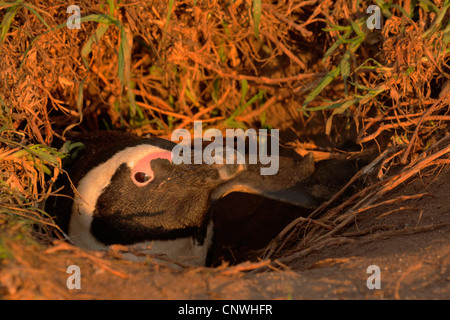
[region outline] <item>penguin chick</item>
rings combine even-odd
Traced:
[[[207,165],[173,164],[171,151],[176,144],[170,141],[158,138],[139,138],[129,134],[109,133],[92,135],[89,139],[75,139],[84,143],[86,147],[67,168],[71,183],[65,180],[63,193],[70,197],[54,197],[53,201],[47,201],[46,210],[55,214],[58,222],[74,244],[83,248],[95,250],[106,250],[112,244],[132,245],[142,248],[148,248],[147,253],[162,254],[173,260],[182,260],[189,258],[187,262],[194,265],[205,265],[207,254],[211,246],[213,231],[210,208],[212,192],[222,184],[238,175],[243,169],[243,165]],[[71,182],[76,189],[72,191]]]

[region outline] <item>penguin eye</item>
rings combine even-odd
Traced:
[[[142,184],[143,183],[145,183],[150,180],[150,176],[146,173],[142,172],[136,172],[134,176],[135,181]]]

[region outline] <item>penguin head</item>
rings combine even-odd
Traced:
[[[114,152],[108,150],[96,155],[102,159],[101,163],[89,165],[90,157],[80,157],[80,167],[87,167],[78,180],[71,209],[69,236],[76,245],[92,249],[101,249],[112,244],[132,244],[155,240],[170,240],[198,236],[200,241],[205,235],[210,216],[211,194],[218,186],[238,175],[243,169],[242,165],[173,164],[171,151],[175,143],[157,138],[137,140],[114,147]],[[72,167],[78,167],[76,162]]]

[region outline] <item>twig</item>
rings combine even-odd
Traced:
[[[448,146],[441,150],[433,154],[422,160],[409,170],[406,172],[402,172],[398,178],[390,180],[390,183],[386,184],[379,192],[380,196],[393,189],[408,179],[413,175],[430,165],[432,165],[434,160],[444,155],[445,154],[450,152],[450,144]]]
[[[384,239],[396,236],[405,235],[409,235],[421,232],[429,231],[442,228],[450,225],[450,223],[442,223],[435,225],[429,225],[417,227],[406,227],[401,229],[391,230],[376,233],[372,234],[361,240],[361,244],[365,244],[379,239]]]
[[[270,242],[265,251],[263,256],[266,258],[270,258],[275,251],[279,252],[284,246],[294,233],[296,229],[300,228],[305,221],[309,221],[302,217],[299,217],[294,220],[279,233],[275,239]],[[318,221],[316,220],[312,220],[311,218],[321,212],[332,203],[342,195],[349,186],[353,185],[353,183],[363,175],[369,173],[376,165],[380,161],[394,148],[390,147],[369,164],[363,168],[354,175],[346,185],[329,200],[325,202],[318,208],[312,212],[306,219],[310,219],[313,221]],[[281,245],[275,244],[285,237]],[[338,207],[342,208],[342,205]],[[347,201],[345,205],[349,202]],[[286,233],[287,235],[285,238]]]
[[[417,199],[426,196],[433,196],[432,194],[428,193],[424,193],[415,195],[407,196],[400,196],[396,198],[377,203],[373,205],[367,205],[358,209],[351,213],[355,215],[368,210],[382,206],[398,202],[402,202],[408,200]]]
[[[376,219],[379,219],[386,216],[391,214],[394,213],[406,210],[420,210],[414,207],[401,207],[399,208],[395,208],[397,209],[390,210],[378,216]]]
[[[414,143],[417,138],[420,127],[422,123],[427,117],[430,114],[436,110],[442,100],[446,97],[448,98],[448,94],[446,95],[442,95],[431,107],[427,109],[419,120],[416,127],[412,137],[411,138],[408,146],[401,160],[401,164],[406,164],[407,160],[407,158]]]
[[[322,77],[325,73],[306,73],[300,74],[293,76],[281,78],[269,78],[261,76],[261,77],[252,76],[235,74],[236,73],[228,73],[217,69],[213,66],[203,61],[196,56],[195,53],[191,53],[187,56],[195,62],[201,65],[207,69],[211,70],[217,74],[222,77],[231,78],[237,80],[247,80],[256,82],[260,83],[273,84],[277,84],[287,82],[289,82],[317,77]]]
[[[87,251],[64,242],[59,241],[55,241],[56,245],[45,250],[44,253],[47,254],[51,254],[60,251],[67,250],[75,253],[80,256],[88,259],[101,268],[111,273],[124,279],[128,278],[128,275],[120,271],[114,269],[107,265],[106,261],[91,254]]]
[[[245,262],[235,266],[229,267],[222,271],[221,273],[224,275],[231,275],[244,271],[248,271],[268,266],[271,263],[270,260],[266,260],[254,263]]]
[[[269,33],[264,31],[261,31],[261,33],[265,36],[271,41],[277,45],[289,58],[295,62],[300,66],[302,70],[306,70],[307,68],[305,64],[297,57],[287,48],[279,41]]]
[[[356,240],[348,238],[343,237],[339,237],[337,238],[331,238],[311,246],[300,251],[294,253],[285,257],[279,259],[277,259],[283,263],[288,264],[293,261],[307,255],[308,254],[314,251],[318,251],[327,246],[356,243]]]

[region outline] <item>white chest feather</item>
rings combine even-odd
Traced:
[[[206,237],[203,244],[199,245],[193,238],[182,238],[174,240],[158,241],[153,241],[141,243],[130,246],[133,249],[147,254],[164,255],[170,260],[176,261],[195,266],[205,266],[208,252],[212,245],[213,231],[213,224],[211,221],[208,226]]]

